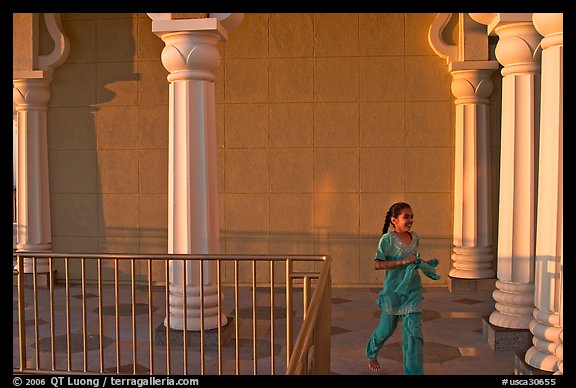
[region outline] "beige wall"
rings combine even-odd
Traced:
[[[28,13],[13,13],[13,71],[24,70],[32,70],[34,67],[34,54],[38,47],[34,45],[33,35],[38,25],[37,18],[34,17],[34,14]]]
[[[410,202],[416,215],[414,229],[420,234],[422,255],[440,258],[441,285],[447,285],[452,239],[454,144],[454,110],[446,61],[436,56],[427,43],[427,30],[437,14],[394,14],[247,14],[239,28],[229,32],[229,42],[220,44],[222,63],[216,74],[217,132],[222,253],[325,254],[333,256],[332,282],[337,286],[380,286],[383,272],[373,270],[372,260],[388,206],[399,200]],[[71,44],[69,60],[56,70],[48,115],[53,251],[165,253],[167,249],[168,93],[167,72],[159,61],[163,43],[151,30],[151,20],[144,14],[63,14],[62,21]],[[494,160],[498,160],[498,147],[494,147]],[[497,122],[499,110],[491,116]]]

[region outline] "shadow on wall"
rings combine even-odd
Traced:
[[[136,43],[133,31],[137,29],[136,22],[132,15],[128,14],[129,20],[101,19],[97,17],[96,24],[102,28],[97,28],[97,61],[99,56],[99,49],[104,48],[102,56],[107,60],[115,62],[96,64],[101,67],[101,71],[97,70],[96,85],[96,102],[93,112],[96,131],[96,149],[97,195],[98,243],[99,251],[107,251],[102,248],[108,245],[108,233],[101,233],[107,229],[107,204],[104,200],[104,196],[108,194],[115,194],[119,195],[139,192],[137,183],[135,188],[127,188],[121,183],[125,176],[125,170],[124,160],[132,158],[133,149],[138,147],[138,131],[134,134],[124,133],[135,123],[130,123],[131,116],[127,110],[138,103],[138,83],[141,75],[135,71],[133,59],[136,55]],[[111,48],[121,48],[119,52],[107,50]],[[126,143],[114,139],[127,139]],[[138,236],[140,231],[136,230],[133,235]],[[122,148],[132,148],[128,151]],[[128,136],[135,136],[130,140]]]
[[[107,221],[108,207],[112,201],[104,201],[105,197],[133,195],[137,202],[139,191],[137,171],[133,179],[136,183],[128,188],[125,183],[126,159],[138,166],[138,95],[140,75],[135,68],[137,28],[137,16],[132,14],[95,14],[62,14],[63,28],[70,41],[70,53],[66,62],[55,70],[51,88],[52,95],[48,112],[48,131],[53,247],[53,251],[59,251],[59,242],[66,241],[66,247],[74,240],[73,246],[85,245],[87,250],[103,251],[99,247],[108,245]],[[140,232],[136,229],[130,234],[138,236]]]

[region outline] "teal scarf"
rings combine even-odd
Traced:
[[[416,263],[409,264],[405,272],[403,279],[395,290],[395,294],[402,295],[407,295],[411,292],[414,285],[419,283],[412,282],[411,280],[413,276],[418,276],[416,270],[421,269],[426,276],[434,280],[438,280],[441,276],[436,273],[436,268],[439,262],[438,259],[435,258],[429,261],[431,262],[426,262],[420,259],[418,254]]]

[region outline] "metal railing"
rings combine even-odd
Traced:
[[[304,375],[315,374],[330,374],[331,329],[331,286],[330,265],[326,265],[321,269],[319,280],[314,293],[309,304],[307,302],[307,293],[309,296],[310,278],[304,276],[304,301],[305,305],[304,312],[304,321],[292,353],[286,374]]]
[[[15,285],[13,298],[17,312],[14,317],[13,373],[57,373],[200,374],[326,374],[330,372],[330,325],[330,260],[329,256],[215,255],[76,254],[38,252],[13,252]],[[197,330],[177,330],[170,320],[181,320],[183,327],[190,327],[186,320],[199,318],[200,326]],[[205,321],[211,317],[227,324],[216,324],[216,328],[206,330]],[[174,282],[184,285],[180,294],[175,293]],[[175,308],[176,298],[181,298],[181,311]],[[190,284],[204,285],[190,288]],[[178,267],[187,270],[173,271]]]

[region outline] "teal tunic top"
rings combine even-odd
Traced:
[[[385,277],[383,283],[383,288],[379,293],[378,306],[393,315],[402,315],[414,312],[421,312],[422,300],[422,286],[420,277],[415,265],[410,265],[406,266],[400,266],[386,270]],[[411,256],[417,256],[419,241],[418,235],[412,231],[412,240],[410,244],[404,243],[395,232],[389,232],[381,236],[375,256],[375,260],[381,260],[385,261],[398,260]],[[397,292],[400,288],[403,292]]]

